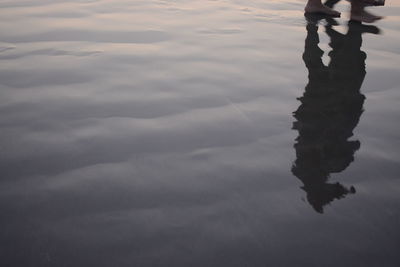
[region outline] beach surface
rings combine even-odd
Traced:
[[[336,7],[343,15],[335,21],[315,16],[304,17],[304,1],[219,0],[112,0],[0,0],[0,265],[6,267],[155,266],[291,266],[400,267],[400,125],[400,0],[388,0],[384,7],[368,7],[369,11],[386,17],[371,26],[348,22],[349,2],[341,1]]]

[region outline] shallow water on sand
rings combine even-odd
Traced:
[[[229,0],[224,1],[86,0],[0,0],[0,7],[0,212],[0,266],[364,266],[399,266],[400,224],[400,149],[399,106],[400,94],[400,1],[387,0],[387,6],[370,9],[387,17],[370,27],[347,22],[348,2],[342,1],[336,8],[344,13],[337,25],[317,17],[304,18],[302,11],[304,1]]]

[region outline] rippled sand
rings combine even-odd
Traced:
[[[400,108],[400,0],[387,0],[386,7],[370,8],[372,12],[386,16],[375,28],[347,24],[349,2],[343,1],[336,8],[344,13],[333,27],[325,19],[311,18],[308,23],[302,12],[304,1],[252,0],[211,1],[99,0],[0,0],[0,212],[0,266],[8,266],[352,266],[399,266],[400,136],[399,120]]]

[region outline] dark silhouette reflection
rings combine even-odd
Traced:
[[[366,73],[365,66],[366,54],[361,50],[362,38],[362,33],[368,32],[373,33],[378,33],[378,28],[349,21],[347,34],[342,34],[332,29],[333,21],[326,18],[328,23],[325,27],[326,33],[330,38],[330,45],[332,49],[329,54],[330,62],[328,66],[323,65],[322,59],[323,51],[319,48],[318,21],[323,17],[314,15],[315,16],[307,16],[307,36],[305,40],[305,48],[303,59],[309,73],[309,81],[306,87],[303,96],[299,98],[301,105],[293,114],[296,120],[293,125],[293,129],[297,130],[299,134],[294,145],[296,152],[296,159],[292,168],[292,173],[301,180],[304,185],[302,189],[307,193],[307,200],[317,212],[323,213],[323,207],[335,199],[340,199],[351,193],[355,193],[355,188],[352,186],[348,188],[337,182],[332,184],[328,182],[331,173],[339,173],[346,169],[354,159],[354,154],[360,147],[360,142],[356,140],[349,140],[353,135],[353,130],[357,125],[362,114],[365,96],[359,92]]]

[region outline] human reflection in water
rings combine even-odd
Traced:
[[[304,185],[302,189],[306,192],[308,202],[319,213],[323,213],[323,207],[335,199],[344,198],[347,194],[356,192],[354,186],[346,187],[339,183],[329,183],[330,173],[340,173],[347,168],[354,159],[354,154],[360,147],[360,141],[349,140],[353,135],[353,130],[357,125],[362,114],[365,96],[359,92],[366,73],[365,66],[366,54],[361,50],[362,38],[362,33],[378,33],[379,29],[373,26],[368,26],[349,21],[347,34],[342,34],[332,29],[333,19],[324,18],[329,22],[325,27],[326,33],[330,38],[330,45],[332,49],[329,54],[330,62],[328,66],[323,65],[322,58],[323,52],[319,47],[318,23],[322,16],[312,15],[307,17],[307,36],[305,40],[305,48],[303,59],[309,73],[309,81],[306,87],[303,96],[299,98],[300,106],[293,114],[296,120],[293,125],[293,129],[297,130],[299,134],[294,145],[296,152],[296,159],[292,168],[292,173],[301,180]]]

